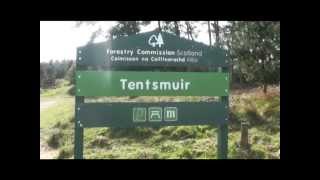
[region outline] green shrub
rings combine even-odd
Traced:
[[[61,87],[65,85],[65,80],[63,79],[56,79],[55,82],[55,84],[57,88]]]
[[[144,150],[136,152],[133,156],[134,159],[158,159],[160,157],[158,153],[157,152],[153,152],[148,150]]]
[[[180,126],[171,134],[171,138],[175,139],[179,139],[194,138],[197,136],[197,132],[192,127],[188,126]]]
[[[165,143],[161,144],[159,148],[161,152],[168,153],[175,151],[177,148],[173,143]]]
[[[75,94],[75,86],[74,85],[72,86],[71,87],[68,91],[68,93],[69,95],[74,96]]]
[[[173,132],[177,129],[177,126],[167,126],[169,127],[164,127],[159,130],[159,133],[162,135],[166,136],[170,136],[172,133]]]
[[[160,134],[161,135],[155,135],[150,138],[149,142],[151,145],[159,143],[165,139],[165,136],[164,136]]]
[[[153,136],[153,129],[151,128],[141,127],[137,127],[135,128],[110,128],[109,131],[109,136],[112,138],[119,138],[124,137],[136,139],[144,139],[150,137],[152,134]]]
[[[98,136],[90,142],[90,146],[93,147],[97,147],[102,148],[109,147],[110,143],[109,144],[109,139],[103,136]]]
[[[61,131],[60,130],[56,132],[55,132],[48,138],[47,143],[50,147],[54,148],[58,148],[61,145],[62,141],[61,143],[63,135]]]
[[[204,135],[205,135],[209,132],[210,132],[215,128],[213,126],[207,125],[200,125],[195,127],[198,133]]]
[[[65,146],[61,148],[57,157],[58,159],[62,159],[71,158],[73,155],[73,150],[72,146]]]
[[[193,158],[193,156],[192,152],[188,149],[184,149],[178,154],[179,158],[184,158],[189,159]]]
[[[99,128],[96,133],[98,133],[96,134],[100,136],[104,136],[108,135],[109,131],[109,129],[107,128]]]
[[[266,157],[266,153],[264,149],[260,148],[252,148],[251,152],[250,153],[250,158],[255,159],[265,159]]]
[[[53,128],[62,129],[66,129],[70,126],[70,122],[62,122],[58,121],[53,127]]]
[[[248,109],[246,112],[246,119],[242,119],[245,120],[247,120],[251,126],[259,125],[263,124],[264,121],[263,120],[260,115],[259,115],[255,109]]]
[[[75,119],[75,117],[73,115],[70,119],[69,117],[69,122],[74,123]]]

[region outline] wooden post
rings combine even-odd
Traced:
[[[218,159],[227,159],[228,149],[228,125],[226,124],[222,124],[224,125],[219,125],[218,134]]]
[[[81,123],[78,119],[78,112],[80,107],[78,106],[82,103],[84,103],[84,97],[78,96],[76,96],[75,99],[75,125],[74,142],[74,158],[77,159],[83,159],[83,128]]]
[[[75,95],[75,120],[74,129],[75,127],[74,136],[74,159],[83,159],[83,132],[84,130],[82,125],[78,118],[79,116],[80,104],[84,103],[84,97],[82,96],[77,96]],[[81,55],[82,55],[80,50],[77,50],[76,69],[76,71],[79,70],[83,69],[83,67],[79,67],[78,62],[80,59]],[[75,94],[79,90],[75,84]],[[77,81],[77,78],[75,74],[75,81]]]
[[[242,123],[241,121],[241,134],[240,147],[244,149],[248,149],[249,148],[249,144],[248,129],[248,123],[243,121]]]
[[[218,159],[227,159],[228,149],[228,116],[225,120],[226,122],[222,124],[219,125],[218,130]],[[225,106],[225,108],[228,108],[229,110],[229,96],[223,96],[222,98],[221,96],[221,101],[224,102]],[[224,67],[223,69],[222,67],[222,72],[228,72],[228,67]],[[230,89],[226,90],[229,91],[229,90]]]

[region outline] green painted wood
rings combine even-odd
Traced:
[[[79,96],[227,96],[229,89],[229,80],[228,73],[200,72],[168,72],[124,71],[76,71],[76,95]]]
[[[74,158],[77,159],[83,159],[83,130],[84,132],[83,126],[80,122],[79,117],[79,111],[78,109],[83,102],[84,104],[84,97],[75,96],[75,125],[74,144]]]
[[[174,35],[164,32],[153,31],[125,37],[120,37],[115,39],[100,43],[91,44],[77,48],[77,52],[78,56],[76,60],[78,66],[102,66],[107,67],[130,66],[137,66],[141,67],[146,66],[171,66],[176,67],[181,66],[192,67],[227,66],[226,57],[226,51],[220,48],[210,47],[202,43],[197,42],[178,37]],[[161,46],[153,43],[159,39],[160,34],[163,43]]]
[[[227,159],[228,149],[228,125],[226,124],[222,124],[218,126],[218,159]]]
[[[79,115],[78,119],[84,127],[124,127],[149,126],[166,126],[189,125],[219,124],[227,123],[225,120],[228,114],[225,104],[218,102],[199,102],[195,103],[191,102],[180,102],[146,103],[85,103],[80,105]],[[161,117],[156,116],[161,114]]]
[[[226,123],[223,123],[218,126],[218,158],[221,159],[227,159],[228,149],[228,128],[229,114],[227,114],[227,115],[224,120],[225,120]],[[229,111],[229,96],[223,96],[225,97],[221,97],[221,102],[226,105],[227,111],[228,113]],[[227,72],[230,70],[227,68],[222,68],[222,72]]]

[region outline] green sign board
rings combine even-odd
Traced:
[[[149,103],[143,103],[131,102],[129,103],[84,103],[79,106],[79,115],[78,119],[84,127],[122,127],[124,128],[140,126],[166,126],[189,125],[221,124],[227,123],[228,107],[225,103],[219,102],[171,102]]]
[[[118,127],[122,128],[142,126],[168,126],[218,124],[218,158],[227,158],[227,145],[229,104],[228,100],[229,90],[229,82],[228,67],[226,51],[220,48],[210,47],[204,44],[181,38],[165,32],[153,31],[125,37],[121,37],[101,43],[91,44],[77,48],[76,70],[75,125],[75,159],[83,159],[83,129],[93,127]],[[220,100],[216,102],[166,102],[148,103],[139,102],[118,103],[85,103],[85,97],[89,96],[219,96]],[[198,67],[194,69],[208,70],[206,72],[159,72],[159,67],[172,67],[182,69],[193,69],[191,67]],[[216,72],[216,68],[221,68],[222,72]]]
[[[80,66],[102,66],[106,67],[127,66],[175,66],[173,67],[182,66],[193,66],[191,67],[200,66],[218,66],[223,67],[227,66],[226,59],[226,54],[225,50],[219,48],[209,47],[205,44],[177,37],[177,36],[164,32],[154,31],[125,37],[121,37],[105,42],[95,44],[91,44],[77,49],[77,64]]]
[[[76,95],[79,96],[227,96],[229,87],[228,73],[202,72],[203,73],[195,72],[148,72],[126,71],[78,71],[76,74]]]

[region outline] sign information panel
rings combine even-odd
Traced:
[[[114,40],[108,40],[110,41],[94,44],[90,44],[86,46],[78,48],[77,64],[81,66],[85,65],[113,67],[120,66],[172,66],[176,67],[181,66],[190,66],[194,67],[199,66],[218,66],[223,67],[227,66],[226,59],[226,53],[224,49],[210,47],[202,43],[192,41],[180,38],[171,34],[163,32],[152,31],[147,33],[139,34],[126,37],[120,37]]]
[[[153,72],[121,71],[78,71],[76,75],[76,95],[79,96],[228,96],[229,82],[228,77],[228,73],[202,72],[203,73],[195,72]]]
[[[83,159],[83,128],[96,127],[119,127],[123,128],[141,126],[163,126],[196,125],[214,124],[218,125],[218,158],[227,158],[227,145],[229,104],[228,100],[229,90],[229,82],[228,67],[226,51],[220,48],[210,47],[204,44],[178,37],[168,33],[156,31],[144,33],[125,37],[121,37],[101,43],[91,44],[77,48],[76,70],[75,125],[75,159]],[[85,103],[84,99],[89,96],[219,96],[220,100],[216,102],[169,102],[145,103],[141,102],[115,103]],[[169,67],[183,69],[187,72],[159,72],[159,67]],[[208,72],[190,72],[190,67],[200,67],[201,71],[204,69]],[[213,69],[220,67],[223,72],[217,72]]]
[[[184,125],[219,124],[223,124],[227,122],[226,120],[228,112],[228,107],[224,103],[218,102],[172,102],[150,103],[135,103],[132,102],[128,103],[85,103],[79,106],[81,110],[79,113],[79,119],[85,127],[124,127],[147,126],[165,126]]]

